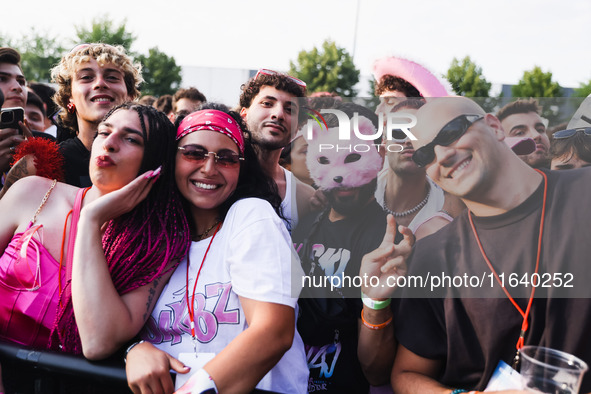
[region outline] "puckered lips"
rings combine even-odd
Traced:
[[[113,166],[115,166],[115,162],[112,159],[112,158],[107,155],[101,155],[96,158],[96,163],[99,168],[105,168]]]

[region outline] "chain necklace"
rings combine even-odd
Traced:
[[[395,212],[389,209],[386,202],[386,189],[384,192],[384,202],[383,209],[393,216],[398,218],[407,216],[413,214],[423,208],[426,204],[430,196],[431,188],[429,184],[429,189],[425,198],[414,207],[408,210],[401,212]]]
[[[219,224],[222,220],[220,219],[218,219],[214,224],[207,229],[201,234],[197,234],[196,237],[197,239],[195,240],[199,241],[207,237],[207,236],[213,228]]]

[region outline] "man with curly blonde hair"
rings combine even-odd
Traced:
[[[88,172],[91,146],[99,123],[110,109],[124,102],[136,100],[139,96],[139,84],[144,81],[141,76],[141,65],[133,63],[123,47],[99,43],[79,44],[62,58],[59,64],[51,70],[52,81],[58,85],[54,100],[61,108],[59,114],[62,124],[69,129],[71,138],[67,138],[60,143],[59,150],[64,159],[65,182],[78,187],[91,186]],[[55,160],[39,156],[39,150],[33,150],[19,160],[7,176],[8,187],[22,177],[38,174],[38,169],[48,160]],[[61,174],[54,174],[54,178]]]

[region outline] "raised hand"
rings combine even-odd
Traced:
[[[399,226],[399,230],[404,238],[398,245],[393,244],[396,234],[396,223],[393,215],[388,215],[386,232],[380,246],[376,249],[364,256],[361,263],[360,274],[361,278],[367,278],[367,280],[363,280],[362,290],[364,294],[371,298],[378,299],[390,298],[396,287],[396,278],[406,275],[407,270],[406,261],[412,249],[415,240],[411,230],[403,226]]]
[[[160,166],[158,169],[142,174],[122,188],[109,193],[98,198],[84,207],[82,211],[85,216],[93,219],[102,224],[110,220],[118,217],[130,211],[142,201],[146,198],[148,194],[159,175],[160,171]]]

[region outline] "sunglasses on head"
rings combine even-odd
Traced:
[[[447,146],[458,140],[476,121],[483,119],[483,116],[479,115],[460,115],[449,122],[442,128],[431,142],[415,151],[412,158],[413,160],[418,166],[423,167],[431,163],[435,158],[434,148],[436,145]]]
[[[267,75],[271,76],[278,75],[282,75],[298,85],[299,86],[303,88],[305,94],[305,92],[307,88],[307,86],[305,82],[297,78],[281,73],[268,69],[259,69],[257,73],[254,78],[256,81],[260,75]]]
[[[552,134],[552,138],[555,139],[564,139],[569,138],[575,135],[579,132],[583,133],[587,136],[591,136],[591,127],[583,127],[581,128],[577,128],[562,130],[556,132]]]
[[[213,152],[209,152],[205,149],[201,147],[192,145],[179,146],[178,149],[185,160],[198,163],[204,162],[212,154],[216,165],[227,168],[237,166],[243,158],[237,153],[231,151]]]

